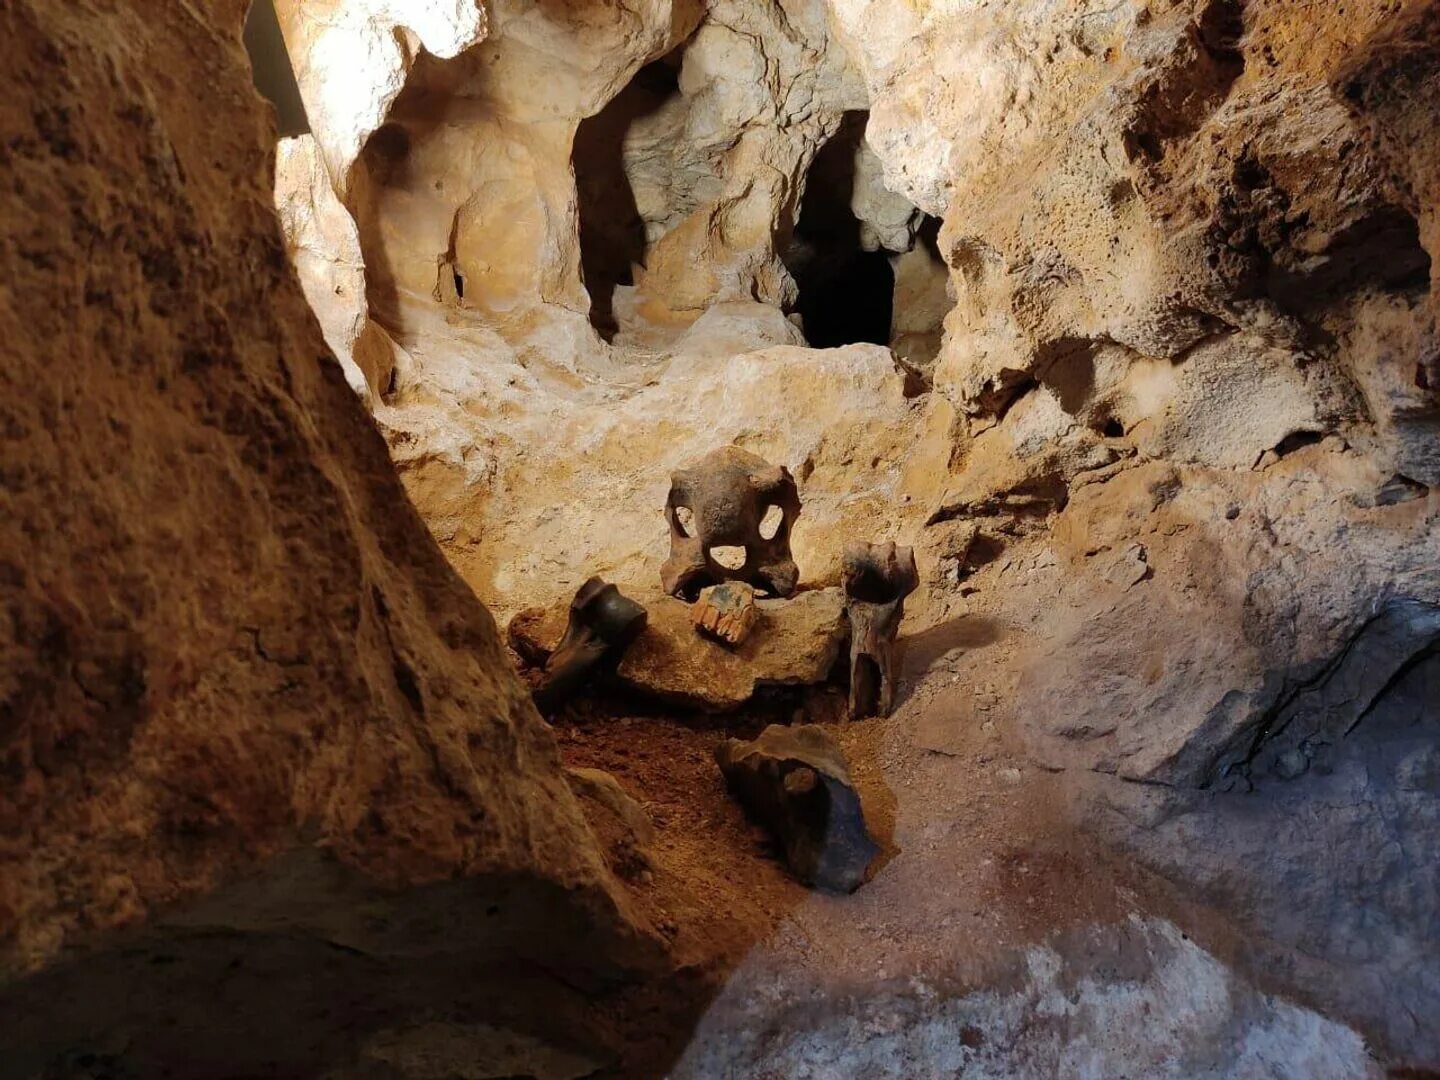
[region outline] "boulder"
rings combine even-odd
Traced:
[[[710,712],[729,711],[747,703],[762,686],[815,686],[828,680],[849,637],[841,591],[835,588],[802,592],[789,599],[763,599],[756,602],[757,618],[753,632],[738,647],[730,648],[697,633],[689,603],[639,587],[626,587],[625,592],[640,599],[649,613],[648,624],[622,657],[615,674],[621,687],[680,706]],[[524,610],[512,619],[508,631],[511,644],[522,657],[533,663],[543,662],[558,645],[566,628],[568,604]]]

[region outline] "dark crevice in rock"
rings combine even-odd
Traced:
[[[1403,662],[1391,675],[1344,732],[1347,737],[1356,731],[1365,720],[1370,717],[1403,682],[1424,665],[1440,658],[1440,638],[1420,650]]]
[[[847,112],[838,131],[816,156],[807,176],[798,221],[781,255],[799,290],[795,310],[801,315],[807,342],[818,349],[864,342],[888,346],[891,337],[895,278],[888,252],[882,249],[867,252],[861,244],[861,224],[851,208],[857,156],[868,120],[868,112]]]
[[[1440,609],[1417,600],[1393,600],[1359,626],[1329,660],[1310,675],[1291,685],[1238,739],[1243,747],[1236,755],[1223,751],[1199,787],[1206,790],[1227,778],[1239,777],[1253,785],[1256,762],[1284,736],[1297,745],[1314,743],[1329,745],[1347,738],[1407,678],[1434,658],[1440,648]],[[1309,729],[1296,738],[1292,729],[1298,721],[1306,721]]]
[[[1276,457],[1282,459],[1306,447],[1316,445],[1323,441],[1325,436],[1323,432],[1312,430],[1298,430],[1287,435],[1272,449]]]
[[[276,109],[279,136],[288,137],[309,133],[310,127],[287,47],[280,28],[273,0],[252,0],[244,27],[244,43],[250,59],[255,87]]]
[[[627,86],[598,113],[582,121],[576,131],[572,154],[576,185],[582,276],[591,301],[590,321],[607,342],[619,331],[613,304],[616,286],[634,286],[634,269],[645,264],[647,245],[646,231],[624,163],[624,138],[636,122],[655,113],[680,93],[678,80],[682,50],[678,50],[641,68]]]

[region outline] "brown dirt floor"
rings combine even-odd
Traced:
[[[1002,638],[983,618],[946,623],[913,636],[908,643],[901,701],[892,717],[851,723],[843,720],[843,690],[834,688],[722,717],[676,714],[615,700],[601,689],[553,719],[565,764],[606,770],[641,804],[657,830],[640,861],[612,849],[612,864],[654,926],[671,942],[674,971],[665,979],[616,991],[597,1003],[625,1040],[614,1076],[663,1076],[726,978],[747,960],[803,966],[837,989],[902,974],[922,975],[947,983],[979,981],[1003,953],[1077,926],[1122,919],[1132,912],[1174,908],[1163,886],[1131,870],[1065,823],[1060,779],[1030,766],[1007,748],[976,702],[978,687],[956,685],[945,660]],[[775,842],[730,797],[712,755],[722,737],[753,738],[768,722],[819,721],[841,742],[873,833],[882,846],[866,885],[848,898],[811,892],[788,875]]]

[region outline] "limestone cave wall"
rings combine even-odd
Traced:
[[[1440,415],[1435,275],[1435,5],[1373,0],[1322,11],[1298,0],[1152,0],[898,5],[877,0],[793,0],[757,5],[490,9],[486,41],[457,60],[422,58],[343,196],[358,222],[372,314],[405,349],[408,374],[375,407],[411,493],[465,579],[503,612],[559,596],[592,572],[642,581],[664,554],[656,518],[666,473],[719,443],[734,442],[794,468],[805,500],[794,543],[810,582],[832,581],[843,538],[898,539],[920,549],[929,620],[990,619],[1007,628],[1004,645],[960,659],[959,677],[1006,688],[1006,736],[1040,767],[1066,773],[1078,820],[1249,921],[1273,967],[1402,1046],[1436,1052],[1422,1020],[1440,1001],[1430,976],[1439,885],[1433,867],[1434,670]],[[854,295],[823,291],[865,253],[880,254],[869,290],[890,312],[889,334],[825,337],[827,320],[866,308]],[[1299,816],[1313,824],[1277,857],[1272,834]],[[1390,658],[1352,670],[1373,647]]]
[[[923,582],[911,605],[912,658],[891,734],[913,754],[984,729],[1032,775],[1054,779],[1069,822],[1238,928],[1255,978],[1356,1028],[1385,1062],[1440,1063],[1440,280],[1440,5],[1434,0],[1120,0],[449,2],[275,0],[311,131],[273,143],[244,68],[239,0],[198,17],[190,5],[91,0],[61,10],[25,0],[6,11],[7,329],[1,591],[5,597],[0,828],[0,998],[14,1042],[34,1054],[95,1021],[79,980],[177,954],[174,1000],[245,944],[298,971],[336,950],[335,986],[364,964],[390,979],[370,1026],[398,1039],[478,964],[519,955],[537,975],[511,1004],[584,1028],[586,980],[648,963],[655,945],[564,783],[554,743],[510,671],[490,616],[566,599],[590,575],[654,587],[669,472],[729,443],[791,468],[804,505],[792,538],[805,586],[834,584],[848,539],[914,545]],[[293,1067],[354,1055],[355,1039],[307,1013]],[[787,1065],[720,1029],[693,1054],[737,1071]],[[459,1054],[504,1001],[477,993],[443,1018]],[[154,1018],[140,1005],[109,1022],[130,1030]],[[78,1001],[49,1036],[45,1010]]]

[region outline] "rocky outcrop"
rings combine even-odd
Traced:
[[[880,418],[911,421],[903,401],[915,378],[881,354],[851,354],[811,376],[812,361],[778,363],[770,348],[805,344],[803,334],[780,314],[798,302],[791,269],[808,258],[792,242],[813,161],[832,135],[863,131],[864,89],[818,3],[766,7],[660,3],[600,11],[491,5],[483,17],[483,41],[461,49],[459,35],[398,65],[366,45],[391,18],[355,1],[320,19],[309,5],[280,0],[279,9],[314,123],[316,153],[327,163],[338,200],[282,176],[278,199],[291,213],[286,235],[337,353],[354,352],[408,488],[455,563],[482,598],[507,611],[553,599],[592,573],[630,579],[649,553],[650,478],[633,466],[666,470],[682,460],[734,439],[814,477],[805,499],[818,509],[796,547],[812,546],[811,581],[834,579],[841,543],[829,526],[827,503],[876,514],[876,499],[852,499],[853,490],[893,489],[892,454],[870,454],[870,476],[840,478],[822,459],[853,460]],[[855,177],[846,212],[871,245],[919,246],[917,211],[878,183],[879,161],[860,143],[845,142],[836,160]],[[927,256],[902,273],[895,294],[917,298],[893,328],[922,367],[934,357],[936,263]],[[323,259],[312,241],[338,202],[355,219],[359,253],[347,237]],[[811,415],[826,417],[827,444],[819,448],[805,416],[773,408],[782,392],[821,397]],[[346,49],[369,89],[347,104],[332,90],[335,57]],[[656,429],[707,412],[704,442],[667,429],[663,447],[648,448]],[[569,582],[515,569],[540,550]],[[365,273],[366,312],[353,305],[352,271]],[[346,152],[335,131],[366,133],[358,155]],[[592,449],[565,464],[549,453],[561,447]],[[623,444],[624,465],[605,459]],[[583,498],[559,491],[573,479]]]
[[[884,348],[860,345],[818,353],[788,345],[736,354],[700,347],[677,352],[640,387],[554,391],[542,371],[464,363],[462,354],[423,357],[428,385],[379,417],[391,428],[394,455],[430,526],[468,582],[504,617],[517,609],[561,600],[592,572],[619,582],[657,580],[669,546],[663,512],[671,473],[723,445],[737,445],[795,474],[804,507],[792,535],[792,550],[805,586],[837,582],[844,540],[862,533],[882,538],[923,519],[945,478],[926,466],[948,453],[945,406],[905,397],[905,378]]]
[[[362,1007],[376,1028],[404,1028],[438,998],[454,1008],[452,965],[472,987],[488,962],[529,958],[613,976],[651,953],[567,785],[553,741],[508,666],[492,619],[446,563],[397,482],[383,443],[327,348],[288,265],[271,201],[270,132],[240,50],[241,2],[212,5],[101,3],[11,5],[1,17],[8,105],[0,119],[7,156],[1,249],[7,288],[0,314],[9,348],[0,386],[0,612],[0,1035],[7,1073],[49,1075],[68,1054],[100,1054],[125,1075],[319,1074],[354,1051],[346,1010]],[[226,1033],[194,1038],[195,1001],[227,1001]]]
[[[1434,487],[1437,423],[1432,134],[1436,124],[1435,4],[1369,3],[1321,12],[1297,3],[965,4],[900,12],[888,4],[835,0],[836,30],[863,69],[872,101],[867,137],[893,186],[946,222],[938,238],[955,297],[933,383],[965,417],[948,486],[931,513],[930,545],[978,610],[1025,628],[1012,669],[983,673],[1011,690],[1007,727],[1038,764],[1064,772],[1079,820],[1245,923],[1272,972],[1359,1023],[1389,1052],[1431,1061],[1440,1051],[1420,1018],[1440,1010],[1429,968],[1435,965],[1434,793],[1423,781],[1436,722],[1430,615],[1440,595]]]
[[[1296,1080],[1372,1080],[1380,1075],[1360,1039],[1350,1030],[1262,993],[1166,921],[1131,919],[1115,925],[1074,930],[1010,957],[972,987],[942,986],[910,979],[892,979],[846,997],[842,1008],[816,986],[817,977],[788,970],[747,972],[726,990],[696,1034],[672,1075],[698,1079],[718,1075],[850,1075],[903,1076],[925,1073],[990,1077],[1099,1075],[1167,1078],[1273,1076]]]
[[[353,165],[369,138],[384,122],[420,54],[451,59],[485,38],[488,27],[485,7],[476,0],[423,0],[419,3],[390,0],[273,0],[318,152],[340,196],[348,193]]]
[[[690,604],[652,590],[627,586],[626,593],[639,598],[648,613],[645,627],[620,658],[613,675],[620,688],[678,706],[710,712],[723,712],[745,706],[760,688],[811,687],[825,683],[835,669],[849,636],[842,595],[838,589],[809,590],[787,600],[763,599],[756,602],[758,613],[753,631],[741,644],[731,647],[701,635],[694,624]],[[508,635],[513,648],[530,663],[544,663],[563,640],[568,608],[556,606],[523,610],[510,621]]]
[[[1356,385],[1378,409],[1383,452],[1409,470],[1429,473],[1405,439],[1385,439],[1385,385],[1369,386],[1376,335],[1404,350],[1394,336],[1424,294],[1429,265],[1414,216],[1365,148],[1365,132],[1330,86],[1370,34],[1379,33],[1392,6],[1374,2],[1316,19],[1283,2],[1242,7],[1217,1],[1198,4],[1075,4],[1060,12],[1038,5],[966,4],[965,13],[896,20],[884,4],[836,3],[844,38],[861,58],[874,103],[867,136],[886,164],[886,176],[929,212],[947,216],[940,243],[957,296],[935,382],[964,412],[995,418],[1035,384],[1052,389],[1078,423],[1185,421],[1198,402],[1167,377],[1188,377],[1198,350],[1230,352],[1261,379],[1293,379],[1301,396],[1238,390],[1227,411],[1229,422],[1287,424],[1296,430],[1334,429],[1360,417]],[[1231,379],[1213,376],[1199,396],[1214,404]],[[1196,427],[1218,428],[1214,418],[1197,418]]]
[[[371,408],[405,370],[406,357],[380,325],[369,317],[364,260],[355,223],[337,195],[321,156],[320,144],[310,134],[280,140],[276,156],[276,205],[289,256],[310,307],[319,320],[326,344],[340,362],[350,385]]]

